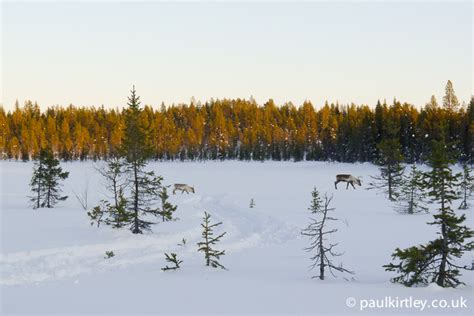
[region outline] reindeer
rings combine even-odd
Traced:
[[[182,195],[185,191],[188,195],[190,192],[195,193],[195,191],[194,187],[192,187],[186,184],[174,184],[173,195],[177,190],[182,192]]]
[[[349,185],[349,184],[355,189],[354,183],[359,184],[357,185],[361,186],[361,181],[360,179],[349,174],[340,174],[336,175],[335,187],[337,190],[337,184],[340,182],[346,182],[347,184],[346,189],[348,189]]]

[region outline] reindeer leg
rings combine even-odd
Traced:
[[[355,189],[356,189],[353,183],[354,182],[350,182],[351,186]]]
[[[173,190],[173,195],[175,195],[175,193],[176,189]]]
[[[347,190],[349,186],[349,182],[347,182],[346,189]]]
[[[337,189],[337,185],[339,182],[340,181],[335,181],[334,183],[336,191]]]

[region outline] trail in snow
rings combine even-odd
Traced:
[[[1,277],[0,284],[7,285],[15,285],[29,283],[34,283],[119,268],[124,268],[144,263],[159,262],[163,256],[163,252],[178,251],[181,257],[187,259],[198,256],[195,245],[201,237],[200,221],[205,210],[211,213],[213,221],[223,221],[222,229],[228,232],[222,243],[222,247],[231,252],[241,251],[245,249],[283,242],[295,237],[295,229],[281,223],[267,216],[259,214],[253,210],[244,210],[225,196],[216,197],[195,195],[191,197],[185,197],[181,203],[178,215],[180,219],[175,222],[157,225],[154,233],[147,233],[143,235],[133,235],[125,228],[119,233],[120,237],[114,241],[74,246],[51,248],[29,251],[23,251],[0,254]],[[160,228],[165,224],[172,231],[174,225],[189,228],[176,232],[161,232]],[[111,250],[119,256],[107,260],[103,259],[106,250]],[[184,248],[177,245],[184,237],[188,242]],[[108,227],[101,227],[97,229],[112,229]]]

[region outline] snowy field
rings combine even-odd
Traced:
[[[165,184],[186,183],[196,186],[196,194],[171,195],[171,201],[178,206],[176,222],[159,223],[153,227],[153,232],[135,236],[127,229],[117,230],[107,227],[94,228],[72,192],[82,192],[89,181],[89,207],[104,197],[103,181],[94,169],[94,162],[61,163],[70,174],[63,187],[69,198],[52,209],[33,210],[28,206],[29,184],[33,163],[0,162],[1,194],[1,314],[56,315],[103,315],[178,314],[201,315],[223,314],[248,315],[319,315],[372,314],[473,315],[473,296],[474,272],[463,272],[463,281],[468,284],[455,289],[445,289],[432,285],[422,288],[407,288],[389,281],[395,274],[384,271],[383,265],[391,261],[390,255],[396,247],[405,247],[423,243],[435,237],[436,228],[425,224],[433,219],[430,214],[404,215],[396,213],[388,200],[372,191],[365,190],[369,176],[377,173],[377,168],[370,164],[264,162],[151,163],[150,167],[163,176]],[[339,230],[333,237],[344,256],[334,259],[355,272],[353,276],[328,277],[324,282],[310,277],[316,273],[308,270],[309,254],[303,250],[309,241],[299,233],[308,223],[311,192],[315,185],[323,193],[334,194],[334,215],[342,220],[336,225]],[[204,211],[209,212],[227,234],[218,248],[227,250],[221,261],[229,271],[205,267],[202,254],[196,252],[201,233],[200,224]],[[467,308],[438,308],[429,305],[423,309],[413,307],[363,308],[366,300],[383,300],[389,299],[436,300],[466,300]],[[349,173],[362,177],[364,186],[346,190],[344,182],[339,184],[339,191],[333,188],[336,173]],[[181,270],[166,273],[159,270],[165,265],[164,252],[176,252],[184,262]],[[473,256],[469,254],[459,261],[459,265],[470,265]],[[103,259],[107,250],[112,250],[116,256],[110,259]],[[469,226],[473,228],[470,208],[467,212]],[[183,237],[187,239],[187,246],[177,246]],[[255,199],[256,207],[249,208],[250,198]]]

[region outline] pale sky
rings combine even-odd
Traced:
[[[443,3],[398,2],[387,4],[365,2],[341,3],[318,2],[286,3],[211,2],[183,3],[149,2],[138,3],[96,2],[2,3],[2,84],[1,103],[10,110],[17,98],[21,104],[27,99],[37,101],[42,108],[56,104],[63,105],[123,107],[131,87],[134,83],[143,103],[153,105],[187,102],[192,98],[203,101],[213,98],[248,98],[252,95],[261,104],[271,97],[279,104],[290,101],[299,106],[306,98],[319,107],[324,101],[375,105],[378,99],[392,101],[394,97],[421,107],[435,94],[440,102],[447,79],[452,80],[458,99],[468,102],[472,93],[473,36],[473,6],[471,2]]]

